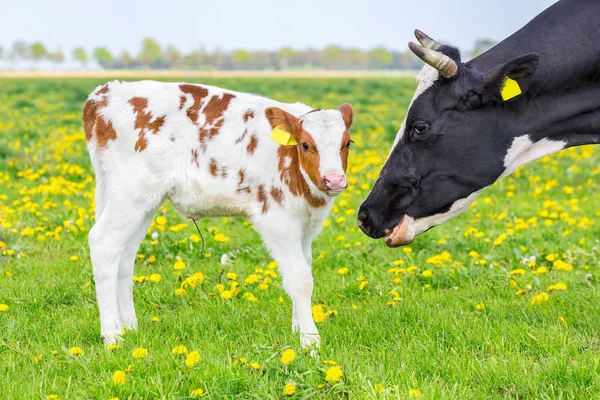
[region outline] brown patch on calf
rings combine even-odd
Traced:
[[[218,166],[215,159],[213,158],[211,158],[209,166],[209,170],[211,175],[215,177],[217,176]]]
[[[108,84],[106,84],[104,85],[93,94],[97,96],[101,95],[106,94],[109,92],[109,88]]]
[[[243,117],[243,120],[245,123],[248,122],[249,119],[254,118],[255,115],[253,111],[251,110],[247,110]]]
[[[92,100],[88,100],[85,105],[83,111],[83,124],[85,137],[86,141],[90,141],[93,135],[93,130],[96,120],[97,104]]]
[[[283,192],[280,188],[272,187],[270,193],[272,198],[279,204],[281,204],[283,200]]]
[[[313,196],[311,192],[310,188],[301,173],[300,168],[299,153],[298,146],[282,146],[278,149],[279,163],[278,167],[280,174],[280,178],[283,183],[287,185],[291,193],[296,196],[303,196],[310,206],[315,207],[315,208],[324,206],[326,202],[323,198]]]
[[[192,157],[192,162],[196,165],[194,166],[199,167],[198,154],[198,150],[196,149],[192,149],[191,151]]]
[[[134,97],[127,102],[132,105],[134,113],[137,115],[134,124],[134,128],[139,130],[138,139],[134,147],[135,151],[140,152],[146,149],[147,143],[146,133],[151,132],[156,135],[165,121],[165,116],[158,117],[152,121],[152,114],[146,110],[148,103],[148,98]]]
[[[255,134],[251,135],[250,142],[247,147],[247,152],[251,155],[253,155],[255,151],[258,144],[258,138]]]
[[[246,184],[245,179],[245,172],[243,169],[238,171],[239,179],[237,191],[239,193],[244,192],[251,193],[251,190],[248,184]]]
[[[208,93],[208,89],[198,85],[182,84],[178,87],[185,93],[193,96],[194,102],[186,111],[187,114],[191,121],[199,127],[199,140],[202,148],[205,152],[207,142],[217,135],[224,121],[223,116],[231,101],[235,96],[229,93],[225,93],[220,96],[212,96],[207,102]],[[199,115],[201,111],[205,117],[205,123],[199,126]],[[185,96],[180,96],[180,110],[185,104],[182,99]]]
[[[194,103],[186,111],[187,115],[193,123],[197,123],[200,110],[203,104],[204,100],[208,95],[208,90],[202,86],[187,84],[179,85],[181,91],[187,94],[190,94],[194,100]],[[181,102],[179,106],[182,106]]]
[[[268,200],[267,193],[265,189],[264,185],[260,184],[258,188],[257,193],[257,198],[260,203],[262,203],[262,213],[265,214],[268,210]]]
[[[85,137],[88,142],[95,136],[96,138],[98,148],[103,148],[107,146],[109,141],[116,139],[116,134],[111,121],[106,121],[103,116],[99,115],[99,111],[108,105],[107,95],[109,91],[109,87],[107,83],[94,93],[95,96],[102,96],[100,101],[89,99],[84,106],[83,115],[83,125]]]
[[[242,135],[236,139],[235,144],[238,144],[242,142],[245,138],[248,132],[247,129],[246,129]]]
[[[185,105],[185,104],[187,100],[186,96],[182,96],[184,95],[180,96],[180,101],[179,110],[182,110]]]
[[[348,143],[352,141],[351,140],[350,134],[348,130],[347,130],[343,133],[341,149],[340,154],[341,156],[342,166],[345,173],[347,170],[348,158],[349,152],[349,148]]]
[[[95,130],[96,139],[98,144],[98,148],[105,148],[110,140],[115,140],[117,137],[116,133],[112,125],[112,121],[105,121],[101,116],[96,119]]]
[[[220,129],[224,121],[223,113],[227,110],[230,102],[235,96],[226,92],[222,97],[212,96],[203,111],[206,119],[206,127],[200,129],[200,135],[199,137],[201,145],[205,148],[206,146],[206,142],[209,141],[218,134]]]

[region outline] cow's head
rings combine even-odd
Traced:
[[[298,118],[280,108],[274,107],[265,109],[265,114],[273,128],[277,127],[291,134],[291,137],[296,143],[298,157],[304,179],[311,182],[319,190],[331,197],[337,196],[347,187],[346,173],[349,149],[352,142],[349,131],[353,121],[353,108],[348,104],[344,104],[337,110],[314,110]]]
[[[384,238],[388,246],[394,247],[410,243],[415,236],[465,211],[482,189],[490,185],[510,168],[507,155],[517,136],[523,134],[518,121],[524,103],[529,95],[528,87],[538,67],[538,55],[527,54],[500,64],[490,70],[480,71],[471,65],[462,63],[457,49],[436,42],[419,31],[415,31],[421,46],[410,42],[410,49],[428,64],[421,73],[419,86],[388,158],[370,194],[361,205],[358,216],[359,224],[364,233],[374,238]],[[506,78],[516,81],[523,94],[512,99],[504,100],[516,93],[507,93],[506,83],[515,84]]]

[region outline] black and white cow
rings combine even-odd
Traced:
[[[393,247],[409,244],[418,235],[462,213],[484,189],[522,165],[538,158],[572,146],[600,143],[600,0],[562,0],[550,7],[517,32],[487,52],[463,64],[456,48],[440,44],[417,30],[416,36],[421,45],[409,43],[411,50],[428,64],[420,74],[418,88],[388,158],[371,192],[359,209],[358,222],[363,232],[373,238],[384,238],[387,245]]]

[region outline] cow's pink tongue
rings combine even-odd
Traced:
[[[409,222],[409,218],[405,215],[402,219],[393,229],[389,234],[384,237],[385,242],[388,247],[392,248],[401,246],[406,245],[412,242],[413,238],[407,236]]]

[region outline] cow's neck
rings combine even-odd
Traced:
[[[514,167],[524,163],[567,147],[600,143],[600,30],[596,28],[600,15],[600,6],[596,0],[562,0],[543,12],[520,30],[487,52],[467,63],[480,71],[486,72],[505,62],[528,53],[537,53],[540,57],[540,65],[522,101],[523,107],[519,109],[515,127],[513,147]]]

